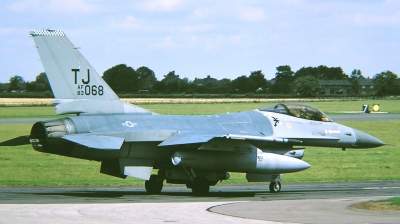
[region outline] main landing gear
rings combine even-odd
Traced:
[[[151,175],[149,179],[145,181],[145,188],[147,193],[150,194],[160,194],[162,190],[163,186],[164,178],[162,178],[158,175]]]
[[[199,176],[192,179],[194,180],[186,184],[187,188],[191,188],[192,189],[192,193],[196,196],[204,196],[208,194],[210,189],[210,183],[205,177]],[[158,175],[151,175],[149,181],[148,179],[145,183],[145,188],[147,193],[150,194],[160,194],[162,190],[163,186],[164,178],[163,178]],[[271,193],[277,193],[281,191],[281,183],[279,182],[271,182],[269,185],[269,189]]]
[[[208,194],[210,189],[210,185],[208,181],[205,177],[199,176],[197,177],[195,177],[191,184],[189,186],[191,187],[192,191],[192,193],[196,196],[203,196]],[[188,185],[187,186],[188,188]]]
[[[277,193],[281,191],[281,183],[279,182],[271,182],[269,186],[269,189],[271,193]]]

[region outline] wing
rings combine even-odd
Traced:
[[[304,141],[313,140],[331,140],[338,141],[338,138],[322,136],[318,136],[311,138],[303,138],[299,139],[295,138],[284,138],[268,136],[254,136],[250,135],[228,134],[217,133],[213,134],[208,134],[192,132],[179,132],[174,134],[170,137],[160,143],[158,146],[163,147],[169,146],[192,145],[199,145],[197,149],[202,150],[227,151],[245,153],[255,153],[258,149],[250,142],[267,142],[279,144],[287,144],[291,146],[297,145],[302,146]]]
[[[182,133],[177,133],[168,138],[157,146],[171,146],[175,145],[194,144],[204,143],[208,142],[213,139],[217,138],[221,138],[237,140],[243,140],[269,142],[284,143],[301,144],[305,140],[319,139],[332,140],[339,140],[339,138],[331,137],[318,137],[318,136],[311,138],[287,138],[267,136],[240,135],[238,134],[205,134],[193,132],[186,132]]]
[[[158,146],[171,146],[180,145],[197,144],[204,143],[208,142],[214,138],[219,138],[224,136],[222,135],[218,135],[195,133],[189,132],[185,132],[187,133],[177,133],[168,138],[159,144]]]

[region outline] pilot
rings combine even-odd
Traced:
[[[329,119],[325,117],[321,117],[323,118],[321,120],[326,122],[330,120]]]
[[[312,120],[319,121],[323,121],[325,122],[330,120],[322,114],[318,112],[316,112],[311,118]]]

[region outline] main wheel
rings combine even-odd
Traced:
[[[146,180],[145,183],[145,188],[147,193],[152,194],[159,194],[162,190],[163,186],[163,182],[164,180],[157,175],[151,175],[149,180]]]
[[[275,193],[280,192],[281,188],[281,183],[279,182],[271,182],[269,186],[270,191],[271,193]]]
[[[193,194],[197,196],[203,196],[208,194],[209,192],[210,186],[206,178],[204,177],[196,177],[193,181],[192,186],[191,184],[192,192]]]

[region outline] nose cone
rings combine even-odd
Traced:
[[[354,130],[356,137],[356,144],[357,148],[372,148],[381,146],[385,145],[385,143],[378,139],[370,135],[358,130],[354,129]]]

